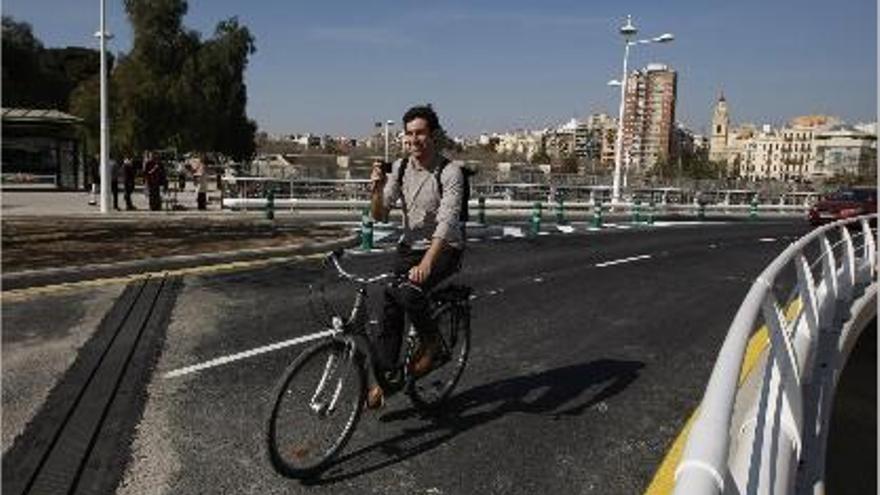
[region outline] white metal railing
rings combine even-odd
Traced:
[[[370,206],[370,201],[361,199],[323,199],[274,196],[273,201],[274,208],[281,210],[359,210]],[[522,212],[531,211],[536,202],[498,199],[486,199],[484,203],[487,213]],[[265,197],[223,197],[221,208],[239,210],[258,210],[267,208],[269,200]],[[806,215],[808,207],[797,205],[769,204],[760,204],[755,206],[757,214]],[[676,204],[669,203],[655,205],[650,210],[654,215],[673,214],[697,215],[701,207],[696,204]],[[708,215],[748,215],[751,211],[753,205],[704,205],[704,212]],[[563,203],[566,212],[588,214],[597,211],[597,203],[585,202],[567,202]],[[635,211],[635,204],[630,202],[622,202],[615,205],[602,203],[603,213],[614,213],[629,214]],[[557,202],[539,201],[544,212],[552,212],[557,206]],[[472,198],[469,202],[469,208],[472,215],[476,215],[479,205],[478,199]],[[642,215],[649,213],[649,205],[642,203],[638,206]]]
[[[735,316],[717,359],[676,473],[675,494],[694,495],[727,493],[744,494],[824,493],[824,463],[831,408],[836,384],[851,349],[869,320],[876,316],[877,278],[877,249],[876,232],[869,224],[877,218],[876,214],[837,222],[819,228],[792,244],[769,265],[754,282]],[[748,342],[761,318],[766,326],[770,344],[757,361],[762,372],[749,375],[740,383],[740,376]],[[785,315],[776,294],[783,278],[793,268],[796,275],[795,298],[789,303],[794,315]],[[835,233],[839,239],[834,245],[828,237]]]
[[[283,180],[267,177],[225,177],[223,181],[222,204],[224,208],[237,209],[263,209],[268,205],[267,192],[271,189],[274,193],[274,206],[279,209],[359,209],[369,206],[369,179],[348,179],[344,180],[292,178]],[[566,210],[574,212],[592,212],[596,205],[596,201],[601,201],[605,212],[609,211],[610,187],[601,185],[583,186],[550,185],[541,183],[529,184],[500,183],[492,184],[481,184],[471,183],[471,208],[475,211],[478,205],[478,198],[484,197],[487,211],[531,210],[538,201],[547,212],[556,206],[555,197],[563,197]],[[634,189],[631,193],[633,200],[615,204],[612,211],[630,213],[636,204],[635,199],[639,199],[641,212],[646,213],[650,207],[657,214],[684,213],[697,213],[701,207],[692,193],[676,190],[679,202],[665,200],[666,196],[660,195],[661,200],[651,204],[647,200],[656,196],[658,190],[646,189]],[[759,213],[792,214],[805,214],[810,205],[804,201],[790,204],[782,197],[778,200],[766,199],[765,203],[756,206]],[[750,212],[752,205],[748,202],[731,202],[728,196],[725,201],[704,203],[702,207],[705,213],[730,215]],[[738,191],[749,194],[748,198],[756,198],[758,193],[754,191]]]

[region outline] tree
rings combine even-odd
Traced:
[[[135,154],[148,149],[173,147],[182,150],[188,149],[217,151],[237,159],[250,157],[255,149],[254,136],[257,125],[246,116],[247,94],[244,75],[249,56],[255,52],[254,37],[235,17],[219,22],[212,38],[202,42],[199,32],[185,29],[181,21],[188,9],[188,3],[182,0],[125,0],[125,6],[134,31],[134,41],[131,53],[121,59],[113,80],[117,88],[116,113],[116,138],[121,141],[121,148]]]
[[[2,103],[4,107],[48,108],[68,111],[70,97],[75,88],[83,82],[95,76],[99,72],[100,62],[99,51],[87,48],[75,47],[45,49],[40,41],[34,37],[29,24],[17,22],[9,16],[3,16],[3,88]],[[113,58],[109,57],[109,66],[112,67]]]

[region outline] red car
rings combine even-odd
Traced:
[[[816,225],[871,213],[877,213],[877,192],[876,188],[863,187],[842,189],[825,196],[809,210],[809,220],[812,225]]]

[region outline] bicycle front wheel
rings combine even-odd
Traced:
[[[430,372],[423,377],[410,379],[407,390],[410,399],[416,407],[425,411],[431,411],[437,408],[451,393],[460,379],[467,361],[470,344],[470,321],[468,309],[462,305],[454,304],[444,304],[432,315],[436,322],[441,343],[439,355],[435,357],[435,361]]]
[[[280,473],[297,478],[304,478],[314,475],[324,469],[350,438],[362,410],[366,387],[365,370],[352,343],[338,340],[332,340],[318,344],[305,351],[290,365],[272,393],[275,400],[268,418],[267,437],[269,454],[273,465]]]

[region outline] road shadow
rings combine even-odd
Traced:
[[[591,362],[552,369],[477,386],[452,396],[441,410],[415,428],[403,428],[400,434],[349,453],[345,453],[316,478],[302,481],[308,485],[325,485],[339,482],[388,467],[441,445],[452,438],[477,426],[492,422],[512,413],[521,413],[547,416],[550,421],[569,416],[579,416],[588,409],[620,393],[639,377],[639,372],[644,366],[643,362],[600,359]],[[383,422],[399,421],[416,417],[421,414],[412,407],[385,414],[378,419]]]

